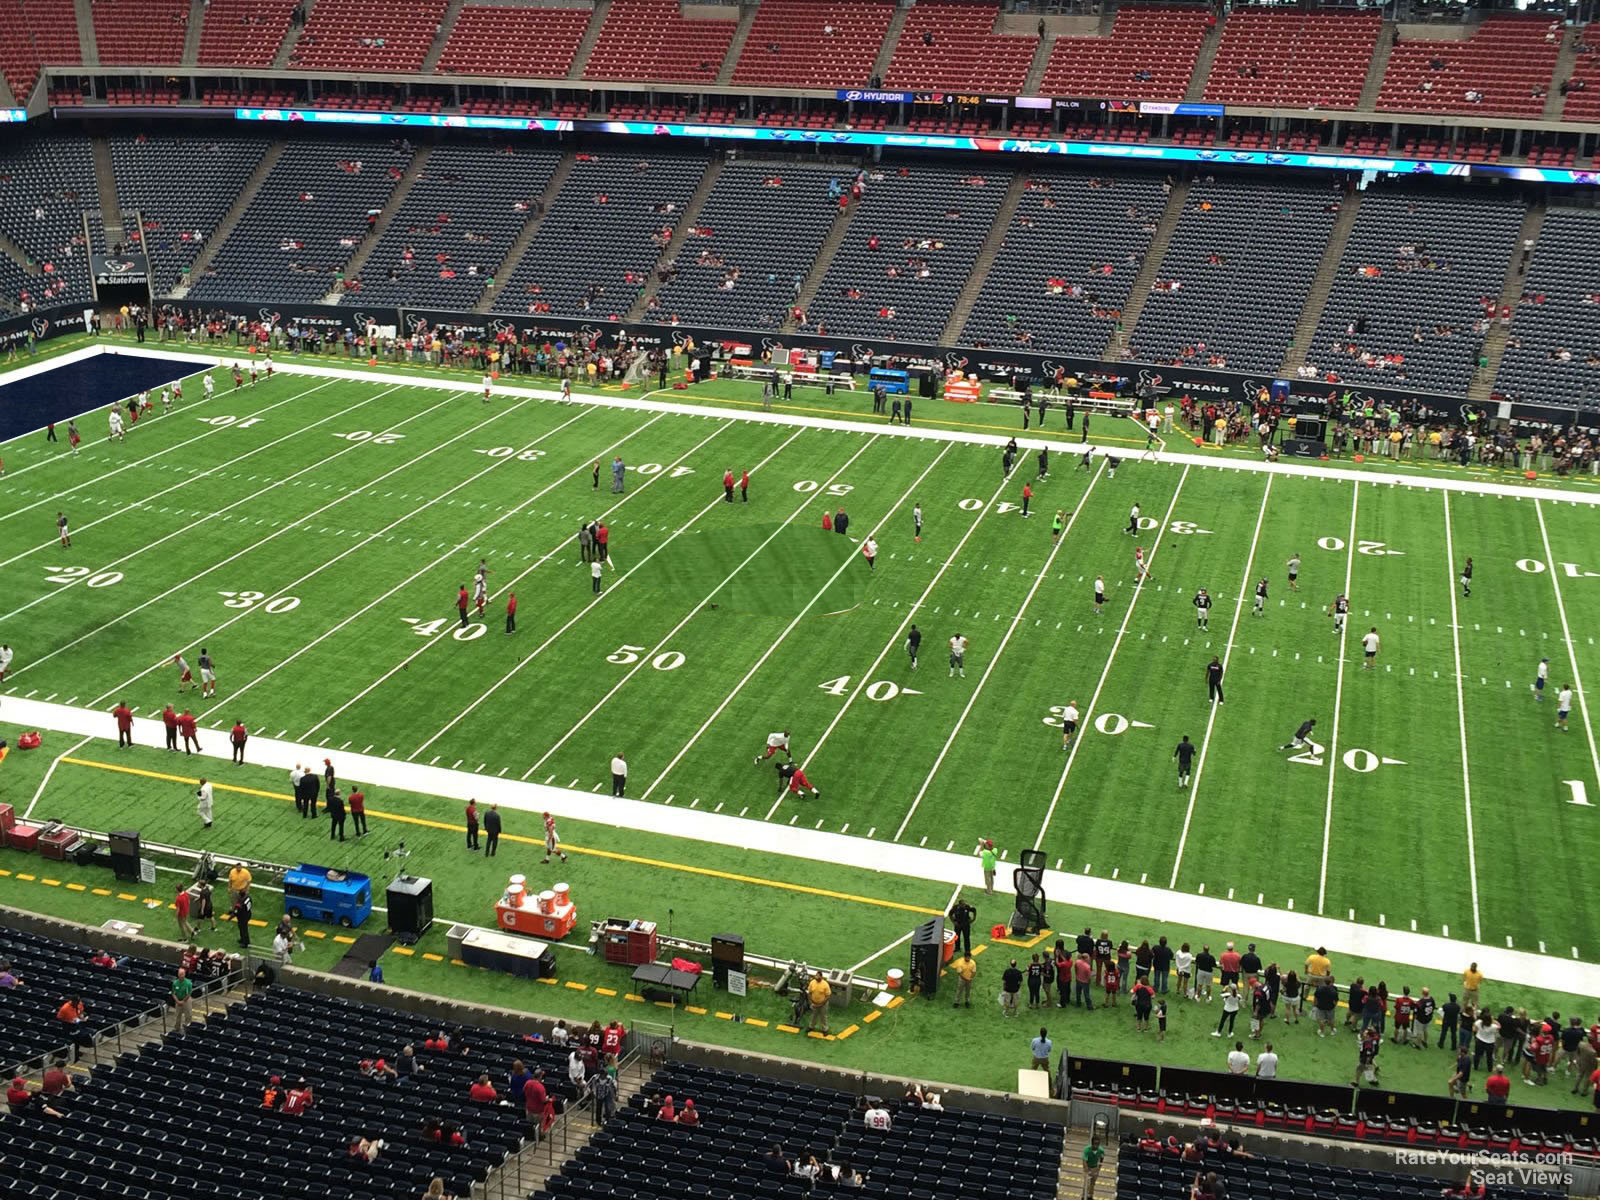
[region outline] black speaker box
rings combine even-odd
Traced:
[[[140,857],[141,849],[140,836],[137,831],[113,831],[108,834],[110,860],[117,880],[138,881],[140,877]]]
[[[930,997],[937,993],[942,961],[944,938],[944,917],[936,917],[918,926],[913,934],[910,945],[909,985],[912,991],[918,991]]]
[[[402,876],[391,882],[387,889],[386,900],[390,930],[403,942],[414,942],[422,937],[431,926],[433,919],[432,880],[420,877]]]
[[[713,962],[713,986],[718,989],[726,989],[729,971],[744,972],[744,938],[740,935],[729,933],[713,934],[711,941],[711,954]]]

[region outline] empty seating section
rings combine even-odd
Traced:
[[[215,251],[204,274],[195,280],[189,295],[197,299],[272,299],[289,302],[315,302],[328,292],[369,228],[369,216],[380,211],[412,156],[409,148],[393,143],[291,142],[260,186],[232,233]]]
[[[361,270],[359,291],[348,283],[343,303],[401,304],[460,310],[472,309],[534,210],[560,158],[556,151],[475,145],[436,147]]]
[[[860,87],[867,83],[894,12],[893,0],[765,0],[758,9],[733,75],[733,83],[758,86],[828,87]]]
[[[203,21],[198,56],[199,63],[205,65],[271,66],[289,27],[289,22],[299,0],[209,0]]]
[[[1122,8],[1116,13],[1110,37],[1061,37],[1053,44],[1040,89],[1046,95],[1069,97],[1181,100],[1185,94],[1208,30],[1209,12],[1203,8]]]
[[[827,185],[831,173],[824,168],[742,161],[726,165],[677,253],[674,273],[652,299],[649,319],[692,321],[722,327],[778,328],[797,293],[796,280],[803,280],[821,248],[838,208],[828,198]]]
[[[978,0],[925,0],[910,10],[884,77],[890,88],[960,88],[998,91],[1010,94],[1021,93],[1039,38],[993,33],[999,11],[997,3]]]
[[[589,56],[583,74],[588,79],[712,82],[716,79],[737,27],[737,20],[689,20],[681,14],[678,0],[613,0],[596,43]]]
[[[1474,327],[1498,301],[1525,210],[1521,201],[1488,200],[1454,191],[1424,194],[1402,191],[1366,193],[1305,359],[1325,376],[1349,382],[1406,386],[1433,392],[1462,393],[1473,378],[1481,339]]]
[[[1490,17],[1466,40],[1401,39],[1393,45],[1376,106],[1382,111],[1476,113],[1540,118],[1546,105],[1543,91],[1555,86],[1552,78],[1560,46],[1559,38],[1543,18]]]
[[[1034,174],[1029,180],[960,338],[962,344],[1099,357],[1106,349],[1167,202],[1155,175],[1099,176],[1081,171]]]
[[[95,1032],[136,1020],[163,1007],[170,993],[171,967],[146,959],[126,958],[115,969],[92,965],[90,948],[19,930],[0,928],[0,959],[6,959],[24,986],[0,990],[0,1069],[8,1069],[62,1049],[73,1039],[55,1013],[64,1001],[77,997],[85,1002],[84,1026]]]
[[[144,64],[178,64],[182,58],[190,7],[187,0],[92,0],[93,24],[100,62],[109,65]]]
[[[419,0],[399,6],[384,0],[320,0],[310,11],[305,29],[290,56],[289,67],[304,69],[343,69],[375,72],[412,73],[419,71],[445,14],[448,0]]]
[[[89,138],[80,135],[24,136],[0,142],[0,227],[40,266],[42,273],[31,279],[30,304],[82,302],[92,297],[83,238],[83,210],[98,210],[99,202]]]
[[[909,169],[873,171],[842,245],[837,250],[806,314],[810,325],[824,325],[828,332],[904,341],[936,341],[942,332],[1011,181],[1011,173],[992,168],[983,176],[922,165]]]
[[[0,0],[0,64],[17,104],[26,104],[42,65],[73,64],[81,62],[81,52],[73,0]]]
[[[1495,390],[1515,400],[1570,405],[1580,402],[1593,406],[1600,385],[1600,282],[1594,271],[1594,247],[1600,243],[1600,214],[1593,210],[1549,210],[1523,284],[1523,294],[1515,310],[1509,338],[1495,383]]]
[[[591,8],[521,7],[489,5],[467,5],[461,9],[438,64],[440,73],[562,79],[570,73],[574,58],[592,16]]]
[[[265,153],[266,143],[263,139],[117,135],[108,139],[120,203],[130,215],[125,222],[131,233],[132,211],[139,211],[144,223],[139,235],[152,266],[153,282],[157,294],[170,291],[184,270],[193,262],[211,233],[222,220]]]
[[[791,1162],[814,1155],[819,1163],[844,1164],[866,1177],[860,1189],[837,1188],[825,1174],[816,1190],[823,1195],[859,1195],[877,1200],[888,1197],[950,1196],[968,1200],[1038,1200],[1055,1196],[1064,1134],[1057,1125],[975,1112],[898,1108],[890,1131],[864,1130],[851,1093],[787,1081],[671,1062],[658,1073],[645,1091],[694,1101],[702,1122],[694,1127],[654,1119],[645,1109],[645,1094],[638,1095],[534,1195],[539,1200],[605,1196],[619,1200],[689,1200],[709,1196],[802,1198],[812,1190],[803,1179],[769,1165],[764,1156],[775,1142]]]
[[[1263,180],[1195,181],[1130,340],[1129,359],[1170,364],[1225,367],[1247,371],[1276,371],[1280,367],[1335,220],[1338,193],[1325,185],[1277,183]]]
[[[289,989],[271,989],[191,1027],[187,1033],[95,1069],[76,1091],[51,1102],[66,1113],[62,1120],[8,1121],[0,1134],[9,1183],[36,1195],[103,1197],[106,1180],[137,1181],[125,1193],[155,1200],[189,1200],[199,1180],[226,1181],[226,1193],[241,1200],[315,1196],[339,1200],[385,1200],[422,1195],[433,1176],[443,1177],[449,1195],[478,1194],[490,1169],[521,1145],[523,1122],[520,1107],[468,1102],[468,1085],[482,1072],[503,1085],[513,1060],[545,1068],[548,1091],[571,1095],[564,1074],[557,1075],[558,1050],[515,1034],[480,1028],[453,1029],[450,1052],[430,1052],[421,1045],[434,1027],[417,1016]],[[314,1103],[297,1116],[261,1107],[261,1096],[274,1075],[288,1088],[303,1079],[313,1086]],[[425,1068],[402,1085],[363,1075],[360,1061],[382,1057],[393,1063],[410,1043]],[[425,1121],[453,1124],[465,1138],[463,1146],[443,1147],[420,1134]],[[381,1139],[385,1145],[371,1163],[353,1156],[348,1148],[359,1137]]]
[[[1568,90],[1563,102],[1562,115],[1565,120],[1600,122],[1600,24],[1591,24],[1580,31],[1577,37],[1577,57],[1568,81],[1557,80],[1557,87],[1566,82]]]
[[[501,285],[494,312],[545,314],[619,321],[632,305],[682,216],[707,164],[702,157],[665,155],[643,158],[617,147],[613,153],[579,154],[526,251]]]
[[[1440,1171],[1453,1179],[1327,1164],[1256,1154],[1239,1157],[1208,1150],[1201,1172],[1216,1172],[1221,1191],[1231,1196],[1259,1198],[1291,1197],[1309,1190],[1350,1200],[1430,1200],[1461,1187],[1464,1167],[1446,1166],[1446,1158],[1440,1157]],[[1191,1194],[1197,1171],[1195,1166],[1139,1150],[1136,1145],[1125,1139],[1117,1163],[1115,1195],[1118,1200],[1183,1200]],[[1557,1200],[1561,1193],[1518,1186],[1495,1187],[1497,1200]]]
[[[1204,94],[1207,101],[1246,105],[1356,109],[1384,25],[1380,13],[1329,12],[1236,8],[1226,20]]]

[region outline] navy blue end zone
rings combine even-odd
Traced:
[[[140,354],[108,353],[70,363],[29,377],[8,382],[0,374],[0,441],[41,429],[49,423],[63,424],[70,418],[103,409],[140,391],[156,388],[201,369],[194,363]],[[90,430],[79,430],[88,437]]]

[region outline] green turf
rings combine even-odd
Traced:
[[[1062,870],[1470,940],[1478,941],[1597,962],[1594,900],[1569,886],[1593,857],[1594,768],[1582,709],[1565,735],[1552,728],[1554,688],[1571,676],[1563,613],[1580,670],[1595,674],[1595,517],[1587,506],[1453,495],[1424,490],[1231,471],[1126,460],[1113,477],[1060,448],[1024,522],[1017,511],[1031,456],[1006,481],[994,448],[647,412],[455,393],[281,375],[252,389],[186,402],[113,446],[94,438],[76,460],[36,441],[8,444],[0,494],[0,639],[18,650],[4,692],[105,709],[122,698],[146,714],[172,699],[195,704],[208,731],[234,723],[322,746],[586,789],[605,787],[612,752],[630,757],[630,796],[960,852],[991,835],[1010,857],[1035,844]],[[588,858],[572,880],[587,916],[673,911],[701,937],[727,926],[781,945],[775,952],[849,965],[906,932],[914,914],[650,869]],[[568,830],[575,844],[941,908],[941,887],[613,830]],[[204,845],[181,784],[132,795],[92,768],[63,765],[47,798],[66,818],[101,827],[135,821],[154,839]],[[225,794],[213,845],[286,861],[316,857],[327,838],[278,800],[236,808]],[[464,853],[441,874],[441,914],[482,923],[503,873]],[[776,728],[789,728],[821,797],[778,804],[772,771],[749,761]],[[221,701],[177,696],[169,656],[206,645],[218,661]],[[596,600],[573,537],[595,515],[610,525],[612,562]],[[481,556],[494,594],[487,620],[459,631],[453,599]],[[0,771],[0,795],[24,808],[38,784],[39,757],[14,754]],[[876,530],[880,558],[870,572],[853,540],[821,531],[822,511],[844,505],[854,539]],[[1243,591],[1221,710],[1205,703],[1203,664],[1224,651]],[[1178,788],[1169,755],[1185,732],[1206,750],[1193,791]],[[631,466],[625,495],[591,485],[589,463],[620,453]],[[1076,747],[1064,751],[1052,708],[1074,701],[1085,714]],[[1317,716],[1320,753],[1277,750],[1304,716]],[[1348,577],[1353,614],[1343,643],[1323,610]],[[415,826],[420,852],[448,863],[458,834]],[[958,631],[971,639],[964,679],[949,676],[944,643]],[[1552,657],[1550,701],[1536,706],[1527,685],[1540,655]],[[454,805],[407,795],[403,809],[454,826]],[[725,469],[751,469],[750,502],[721,500]],[[1357,637],[1370,624],[1384,635],[1376,671],[1362,671]],[[1455,568],[1470,553],[1478,567],[1473,596],[1451,603]],[[372,838],[340,862],[378,874],[381,845]],[[1201,585],[1215,597],[1209,631],[1197,630],[1190,598]],[[1134,542],[1154,552],[1152,583],[1133,588]],[[141,748],[122,757],[156,772],[177,772],[168,756]],[[916,673],[901,646],[911,620],[925,631]],[[517,634],[500,631],[505,588],[520,596]],[[1263,617],[1250,613],[1250,584],[1264,575],[1272,592]],[[74,547],[54,545],[53,514],[72,513]],[[1302,554],[1301,592],[1287,591],[1283,560]],[[1089,581],[1104,573],[1109,603],[1094,612]],[[1137,538],[1122,533],[1134,501],[1145,515]],[[1058,546],[1049,530],[1056,509],[1072,515]],[[913,542],[911,507],[921,503],[925,534]]]

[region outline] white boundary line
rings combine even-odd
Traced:
[[[541,755],[520,778],[525,781],[570,739],[655,656],[741,571],[790,525],[818,496],[827,494],[825,489],[876,441],[877,437],[871,437],[830,475],[815,492],[807,493],[795,510],[768,535],[668,632],[647,651],[641,654],[638,660],[584,716]],[[454,720],[452,726],[496,690],[529,660],[525,659]],[[751,471],[767,463],[792,442],[802,431],[797,430]],[[420,753],[446,730],[442,730],[415,752]],[[702,510],[693,520],[723,501],[719,498]],[[545,649],[542,644],[534,654]]]
[[[1568,622],[1557,574],[1557,564],[1554,557],[1541,505],[1535,501],[1535,511],[1541,533],[1547,567],[1554,591],[1559,616],[1572,670],[1574,687],[1583,719],[1597,784],[1600,784],[1600,754],[1597,754],[1595,738],[1576,656],[1575,645]]]
[[[578,393],[566,399],[556,390],[517,385],[497,386],[496,395],[538,398],[593,406],[726,419],[732,417],[748,423],[770,424],[898,438],[945,441],[976,445],[1004,446],[1011,438],[1006,434],[932,428],[868,425],[859,420],[740,410],[651,398]],[[1367,483],[1570,502],[1581,506],[1600,507],[1600,490],[1590,492],[1387,471],[1349,469],[1330,465],[1211,456],[1170,450],[1161,452],[1160,463]],[[472,386],[469,381],[298,363],[281,363],[276,371],[368,383],[389,383],[456,391]],[[1020,450],[1049,446],[1053,453],[1082,453],[1085,444],[1067,439],[1031,436],[1017,439]],[[225,356],[165,351],[158,355],[211,366],[224,366],[230,360]],[[1094,451],[1131,461],[1139,452],[1126,447],[1090,443]]]
[[[971,855],[756,820],[702,808],[652,803],[346,752],[339,754],[339,775],[370,786],[501,805],[501,810],[551,814],[576,821],[783,856],[800,864],[823,861],[885,874],[885,887],[895,887],[894,876],[952,885],[972,882],[974,867]],[[1529,987],[1578,995],[1600,994],[1600,964],[1319,916],[1314,914],[1144,886],[1132,882],[1046,870],[1046,893],[1072,897],[1075,904],[1153,922],[1165,922],[1305,946],[1324,945],[1335,951],[1445,972],[1458,972],[1463,961],[1475,960],[1494,979],[1514,979]],[[100,738],[113,727],[107,711],[7,696],[2,703],[8,724]],[[283,771],[329,751],[258,735],[249,742],[252,764]],[[159,718],[135,718],[135,734],[143,744],[159,745],[165,734]],[[224,761],[230,751],[222,738],[210,738],[201,757]]]
[[[1176,888],[1187,840],[1196,806],[1198,785],[1202,777],[1220,705],[1211,703],[1194,773],[1189,789],[1188,802],[1168,887]],[[1236,603],[1222,657],[1223,676],[1226,681],[1228,667],[1246,597],[1251,593],[1251,579],[1254,574],[1254,561],[1272,486],[1272,478],[1269,477],[1255,524]]]
[[[229,425],[211,426],[205,431],[141,458],[124,464],[114,469],[74,485],[61,491],[0,514],[0,520],[9,519],[43,506],[62,503],[64,498],[89,487],[101,484],[124,471],[143,465],[197,442],[222,433],[234,426]],[[333,381],[326,381],[267,405],[249,416],[256,416],[267,413],[328,386]],[[144,502],[152,500],[192,481],[192,477],[147,497]],[[171,414],[163,414],[162,421],[194,406],[185,401],[183,409],[175,409]],[[206,398],[200,398],[194,405],[207,403]],[[15,561],[13,557],[0,565]],[[60,460],[59,456],[48,461],[54,462]],[[126,431],[132,434],[133,428]],[[226,464],[220,464],[215,470]],[[21,469],[15,474],[22,474]],[[88,441],[87,435],[83,440]],[[119,515],[114,513],[109,516]]]
[[[584,462],[589,456],[585,452],[577,466],[543,489],[527,497],[431,560],[308,642],[298,647],[264,672],[231,692],[225,702],[220,700],[201,715],[206,716],[273,675],[421,577],[470,547],[485,534],[518,514],[560,483],[588,468]],[[423,507],[427,508],[457,491],[474,483],[500,465],[515,460],[514,456],[494,460],[478,472],[429,500]],[[599,452],[601,457],[612,452],[661,418],[656,417],[629,431]],[[521,453],[570,425],[586,414],[581,413],[518,448]],[[380,535],[376,534],[351,549],[360,549]]]
[[[903,634],[948,569],[959,556],[962,549],[985,515],[991,512],[1010,483],[1010,477],[1002,479],[987,503],[979,509],[973,520],[907,613],[876,658],[861,676],[845,702],[801,761],[802,769],[811,763],[861,693],[874,681],[873,677],[891,651],[898,645]],[[786,793],[781,793],[765,816],[764,820],[771,820],[785,799]]]
[[[1078,751],[1091,724],[1091,719],[1113,666],[1117,652],[1130,624],[1138,600],[1145,591],[1136,574],[1131,598],[1093,693],[1083,713],[1080,735],[1074,739],[1034,844],[1036,848],[1042,847],[1049,827],[1062,795]],[[1183,469],[1159,528],[1149,556],[1146,561],[1147,569],[1154,564],[1163,539],[1169,531],[1173,513],[1191,468],[1186,465]]]
[[[177,584],[138,604],[67,643],[43,654],[18,669],[14,674],[19,674],[96,635],[155,603],[170,596],[214,571],[249,553],[263,544],[291,531],[305,522],[425,457],[439,447],[434,447],[364,484],[260,538],[226,558],[205,568]],[[388,427],[387,432],[401,427],[411,420],[419,418],[450,402],[446,400],[415,413]],[[322,465],[344,452],[340,450],[318,464]],[[139,676],[123,685],[134,683]]]
[[[853,552],[841,564],[777,637],[770,642],[767,648],[657,776],[639,796],[645,800],[691,749],[769,658],[794,630],[810,610],[845,572],[853,567],[860,569]],[[944,445],[912,483],[868,533],[870,539],[882,530],[949,451],[950,445]]]
[[[897,842],[903,835],[966,720],[970,714],[1011,638],[1049,572],[1055,558],[1088,502],[1094,488],[1104,473],[1106,464],[1103,459],[1065,525],[1061,537],[1055,540],[1016,614],[1008,624],[983,673],[917,792],[910,807],[897,828],[893,840]]]
[[[1446,545],[1446,580],[1450,598],[1450,616],[1454,661],[1454,677],[1458,711],[1459,747],[1460,751],[1470,890],[1472,908],[1474,940],[1482,940],[1476,861],[1475,838],[1469,767],[1460,641],[1460,627],[1456,594],[1455,556],[1448,492],[1442,496]]]
[[[196,519],[188,521],[156,540],[140,544],[137,548],[96,568],[96,574],[121,565],[173,539],[192,532],[210,520],[253,501],[274,489],[317,469],[359,445],[353,442],[345,449],[300,469],[288,476],[279,478],[220,508],[215,509]],[[146,506],[153,500],[179,487],[195,482],[264,450],[269,449],[342,416],[395,390],[388,388],[372,397],[331,414],[208,469],[152,496],[116,510],[88,523],[84,528],[89,528]],[[50,592],[43,593],[13,610],[0,615],[2,622],[58,595],[88,577],[79,577]],[[0,568],[43,550],[48,551],[59,539],[53,539],[0,563]]]
[[[442,633],[426,640],[416,649],[301,735],[302,740],[308,740],[324,726],[360,701],[429,649],[446,639]],[[654,483],[668,476],[669,472],[729,427],[732,421],[722,424],[710,434],[663,468],[661,472],[646,478],[643,484],[629,492],[600,515],[602,519],[610,516],[633,498],[645,491]],[[496,600],[516,586],[520,581],[558,553],[570,552],[572,534],[566,533],[556,545],[489,595],[487,599]],[[535,494],[536,499],[573,474],[589,468],[581,466]],[[592,611],[591,605],[585,607],[582,612]]]
[[[311,578],[374,541],[382,537],[390,530],[403,523],[477,478],[473,476],[445,492],[433,496],[413,510],[396,518],[387,525],[292,581],[275,590],[272,595],[255,606],[245,609],[214,627],[208,632],[181,644],[185,649],[204,645],[206,640],[232,625],[260,607],[264,608],[272,600],[289,593],[290,589]],[[234,558],[241,557],[271,538],[292,529],[331,507],[363,492],[390,476],[402,471],[459,440],[471,435],[516,409],[505,409],[488,420],[480,423],[429,449],[329,503],[322,508],[304,516],[268,537],[238,552],[222,563],[212,565],[196,575],[196,580],[212,572]],[[97,697],[93,703],[98,703],[156,670],[169,665],[171,660],[168,656],[149,666],[134,676]],[[107,624],[112,624],[186,585],[180,584],[157,597],[120,616]],[[575,417],[555,427],[550,433],[556,432],[571,424]],[[68,647],[59,647],[53,654]],[[501,463],[509,460],[501,459],[494,462]],[[98,630],[82,636],[88,637]]]
[[[94,739],[92,734],[84,737],[53,759],[25,810],[21,815],[22,820],[29,819],[44,793],[56,769],[64,758],[74,753]]]
[[[1327,868],[1330,849],[1334,790],[1338,761],[1338,741],[1344,668],[1350,623],[1356,614],[1353,600],[1342,630],[1339,635],[1334,707],[1328,754],[1329,765],[1325,804],[1325,815],[1321,851],[1317,912],[1322,915],[1325,905]],[[1353,488],[1351,517],[1346,547],[1347,565],[1343,594],[1349,599],[1351,590],[1356,549],[1356,529],[1360,485],[1359,481]]]

